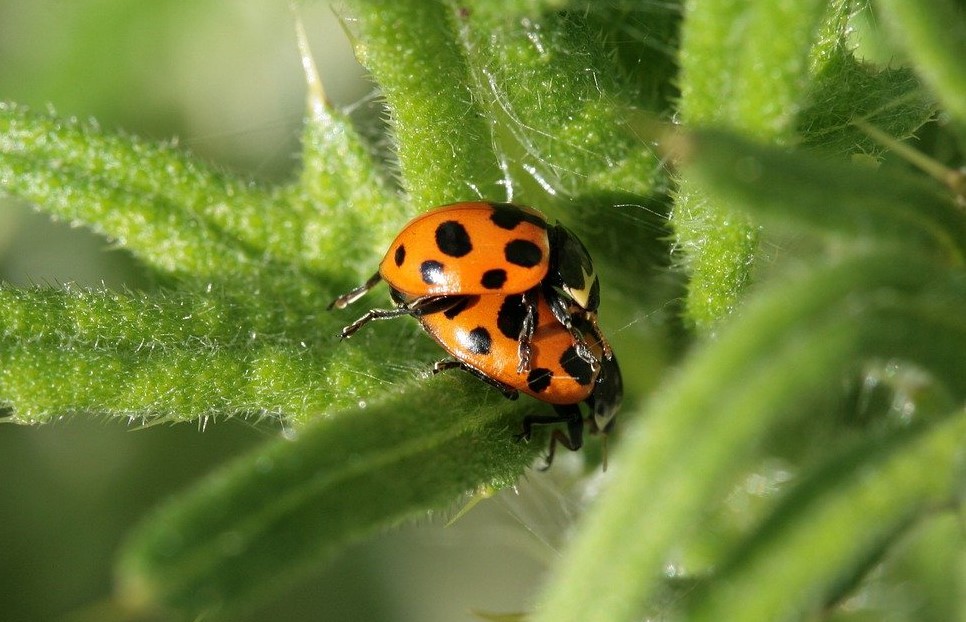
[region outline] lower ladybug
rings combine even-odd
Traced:
[[[410,314],[418,316],[452,304],[452,297],[496,294],[505,295],[535,292],[543,296],[556,319],[567,328],[576,343],[578,355],[597,369],[602,359],[611,357],[611,349],[597,326],[597,311],[600,301],[598,280],[588,251],[576,236],[562,225],[552,225],[538,210],[512,204],[479,201],[455,203],[430,210],[407,223],[391,244],[376,273],[363,284],[333,301],[328,307],[341,309],[360,298],[383,279],[406,302],[391,310],[374,309],[344,330],[342,336],[347,337],[368,321]],[[519,370],[529,370],[533,322],[523,322],[519,339]],[[592,355],[587,335],[601,345],[601,355]],[[531,301],[536,299],[536,294],[528,296],[529,315],[535,312]],[[577,328],[576,323],[589,325],[589,329]]]
[[[502,296],[494,295],[466,297],[447,309],[421,314],[416,317],[424,328],[453,358],[436,362],[433,373],[448,369],[459,368],[498,388],[510,399],[515,399],[522,392],[554,405],[555,415],[526,416],[520,439],[529,439],[534,425],[566,423],[567,433],[557,430],[553,431],[546,466],[550,465],[558,442],[574,452],[582,446],[584,419],[579,405],[584,402],[591,410],[591,430],[606,432],[611,428],[622,398],[622,377],[614,356],[605,357],[602,343],[590,325],[578,319],[576,327],[587,340],[593,353],[602,363],[596,368],[579,356],[576,342],[570,331],[558,322],[544,297],[536,292],[534,300],[528,302],[523,294]],[[530,370],[524,372],[517,368],[521,325],[529,320],[529,302],[535,310]]]
[[[412,314],[424,328],[453,358],[438,361],[434,366],[434,373],[455,368],[462,369],[500,390],[508,399],[515,399],[522,392],[553,405],[556,414],[526,416],[523,422],[523,431],[517,438],[529,440],[534,425],[567,424],[567,434],[557,429],[553,432],[546,461],[547,468],[551,464],[557,442],[575,452],[583,445],[584,417],[579,406],[583,403],[589,407],[591,430],[607,433],[612,426],[622,399],[622,378],[615,356],[604,356],[604,346],[594,327],[577,316],[574,326],[585,339],[591,352],[601,362],[595,366],[582,359],[571,331],[560,323],[541,293],[532,291],[523,294],[446,297]],[[519,364],[523,325],[532,321],[529,370],[521,370]],[[399,309],[407,309],[410,302],[404,294],[391,289],[391,294]],[[359,326],[346,328],[354,333]]]

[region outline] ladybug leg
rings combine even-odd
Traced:
[[[522,297],[522,301],[526,311],[522,324],[520,333],[518,339],[518,356],[519,362],[517,368],[517,373],[527,373],[531,368],[532,342],[533,337],[536,327],[536,287],[524,293]]]
[[[601,363],[591,350],[583,334],[574,324],[572,315],[567,305],[561,297],[555,293],[548,293],[546,297],[554,316],[571,334],[574,340],[576,351],[579,357],[590,365],[595,374],[599,369]],[[592,316],[591,323],[594,328],[595,335],[600,341],[605,350],[605,354],[610,350],[609,345],[605,346],[603,338],[596,323],[596,314],[590,313],[582,313],[581,316]]]
[[[336,309],[342,309],[360,298],[368,292],[368,291],[382,280],[381,274],[377,272],[362,285],[339,297],[334,300],[327,306],[327,310]]]
[[[461,361],[454,359],[443,359],[435,363],[433,367],[433,375],[451,369],[460,369],[469,373],[486,383],[501,391],[506,398],[510,400],[516,400],[519,396],[519,392],[505,384],[487,376],[478,370]]]
[[[558,442],[571,451],[577,451],[583,444],[583,430],[584,422],[578,405],[573,404],[569,405],[554,405],[555,415],[529,415],[523,419],[523,432],[517,436],[517,440],[529,440],[532,434],[532,428],[536,425],[549,425],[559,423],[567,423],[567,432],[565,433],[559,429],[553,430],[544,466],[540,470],[547,470],[551,466]]]
[[[407,303],[401,303],[393,309],[372,309],[351,324],[343,328],[340,334],[340,339],[349,338],[365,325],[374,320],[384,320],[406,315],[419,315],[444,311],[459,302],[460,297],[452,296],[425,296],[414,299]]]
[[[599,327],[597,315],[596,313],[589,313],[587,318],[590,323],[595,336],[599,343],[603,351],[603,355],[606,360],[613,360],[613,352],[609,343],[606,339]]]

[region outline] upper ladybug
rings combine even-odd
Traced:
[[[547,220],[533,209],[505,204],[475,202],[455,204],[434,209],[410,221],[392,243],[379,268],[382,277],[395,289],[410,296],[435,295],[468,295],[492,293],[521,293],[539,284],[547,274],[551,250]]]
[[[328,308],[343,308],[362,296],[382,279],[407,300],[406,306],[382,313],[371,312],[342,332],[345,338],[369,320],[421,312],[423,305],[432,304],[445,297],[490,294],[520,294],[539,287],[554,315],[573,335],[578,344],[579,355],[597,368],[599,361],[591,352],[583,333],[574,327],[575,316],[589,321],[603,345],[604,358],[609,358],[612,352],[596,326],[596,311],[599,305],[599,283],[589,253],[581,242],[562,225],[550,225],[544,215],[534,209],[507,203],[462,202],[436,208],[411,220],[391,244],[377,272],[364,284],[333,301]],[[533,323],[525,325],[531,333],[521,334],[521,370],[529,367],[528,354]]]

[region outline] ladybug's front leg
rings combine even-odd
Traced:
[[[459,302],[461,297],[453,296],[426,296],[417,298],[405,303],[401,303],[394,309],[371,309],[364,315],[351,324],[343,328],[340,334],[340,339],[349,338],[370,321],[389,319],[406,315],[419,315],[444,311]]]
[[[360,298],[382,280],[380,272],[377,272],[362,285],[339,297],[334,300],[328,305],[327,310],[336,309],[342,309]]]
[[[512,400],[516,400],[519,396],[519,392],[509,386],[490,377],[462,361],[455,359],[443,359],[435,363],[433,367],[433,374],[452,369],[460,369],[469,373],[486,383],[500,390],[507,399]]]

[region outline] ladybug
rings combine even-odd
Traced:
[[[341,309],[359,299],[383,279],[389,285],[397,306],[393,309],[373,309],[343,330],[341,336],[346,339],[369,321],[408,315],[419,316],[452,306],[454,297],[494,294],[528,294],[524,300],[528,312],[519,335],[519,372],[530,370],[536,298],[542,294],[554,316],[570,333],[576,342],[579,356],[595,368],[599,367],[601,358],[610,358],[613,352],[597,326],[597,311],[599,304],[599,283],[588,251],[575,235],[560,224],[551,225],[543,214],[532,208],[507,203],[461,202],[436,208],[417,217],[406,225],[391,244],[376,273],[360,286],[334,300],[328,308]],[[587,337],[589,333],[601,346],[601,356],[593,356]],[[577,327],[578,322],[591,325],[589,332]]]
[[[532,303],[534,328],[532,334],[531,369],[520,371],[517,364],[521,329],[532,313],[523,294],[470,296],[461,298],[449,308],[421,314],[416,317],[424,328],[453,358],[440,361],[434,365],[434,373],[449,369],[459,368],[500,389],[507,398],[514,399],[522,392],[554,405],[555,415],[528,415],[523,422],[523,431],[518,438],[529,440],[534,425],[566,423],[567,433],[556,429],[552,435],[546,466],[551,464],[557,442],[574,451],[581,448],[584,422],[580,404],[585,403],[590,409],[591,429],[606,433],[611,428],[622,398],[622,379],[615,357],[605,357],[602,343],[590,324],[579,318],[574,323],[601,362],[596,368],[580,357],[576,341],[569,330],[557,320],[544,296],[538,292]]]

